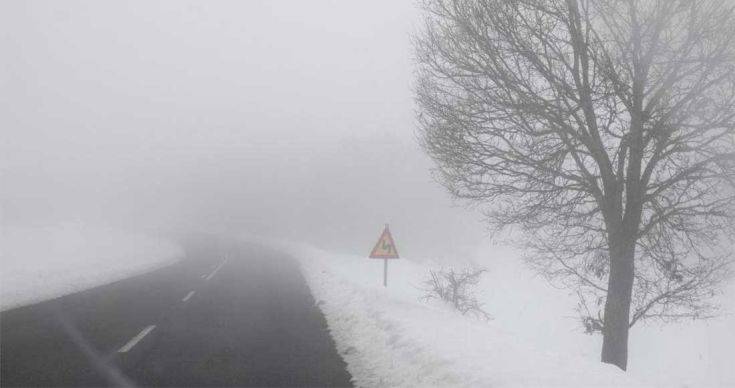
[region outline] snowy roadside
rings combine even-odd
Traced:
[[[75,223],[52,227],[37,228],[3,227],[0,237],[0,311],[54,298],[113,282],[150,271],[176,262],[183,254],[183,249],[170,242],[109,230],[85,227]]]
[[[382,262],[361,257],[334,254],[302,245],[280,243],[277,247],[297,258],[314,296],[325,315],[331,332],[356,384],[362,387],[393,386],[491,386],[496,387],[547,386],[643,386],[614,367],[575,355],[560,355],[524,342],[495,321],[485,322],[462,316],[439,303],[428,304],[420,301],[421,291],[419,287],[428,270],[427,266],[405,259],[390,261],[389,288],[382,288]]]

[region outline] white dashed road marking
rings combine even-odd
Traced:
[[[125,353],[132,349],[137,343],[153,330],[157,327],[154,325],[150,325],[143,329],[139,334],[134,337],[126,344],[117,351],[120,353]]]
[[[194,295],[195,291],[190,291],[182,300],[182,302],[186,302]]]
[[[206,280],[210,280],[224,265],[227,261],[227,259],[224,259],[205,279]]]
[[[145,328],[122,347],[118,351],[118,353],[125,353],[129,351],[140,341],[147,335],[156,328],[156,325],[150,325]],[[228,258],[224,258],[220,264],[216,266],[213,271],[209,274],[203,274],[201,277],[208,281],[226,264]],[[195,291],[189,291],[187,295],[182,299],[182,302],[187,302],[195,293]]]

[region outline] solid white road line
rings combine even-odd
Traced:
[[[182,300],[182,302],[186,302],[194,295],[195,291],[190,291]]]
[[[208,281],[209,280],[222,268],[227,261],[227,259],[224,259],[213,271],[213,272],[208,275],[208,276],[204,279]]]
[[[143,329],[139,334],[134,337],[126,344],[117,351],[120,353],[125,353],[132,349],[135,345],[154,329],[157,327],[154,325],[150,325]]]

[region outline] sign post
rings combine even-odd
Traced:
[[[384,287],[387,287],[387,283],[388,259],[384,259],[384,274],[383,281]]]
[[[398,259],[399,257],[396,246],[389,229],[388,225],[387,223],[380,237],[371,252],[369,258],[374,259],[384,259],[384,271],[383,281],[384,287],[387,287],[388,259]]]

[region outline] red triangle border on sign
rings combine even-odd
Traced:
[[[387,224],[380,237],[373,248],[370,254],[369,258],[376,259],[398,259],[399,257],[397,247],[393,239]],[[378,253],[382,240],[387,240],[393,248],[394,254],[382,254]]]

